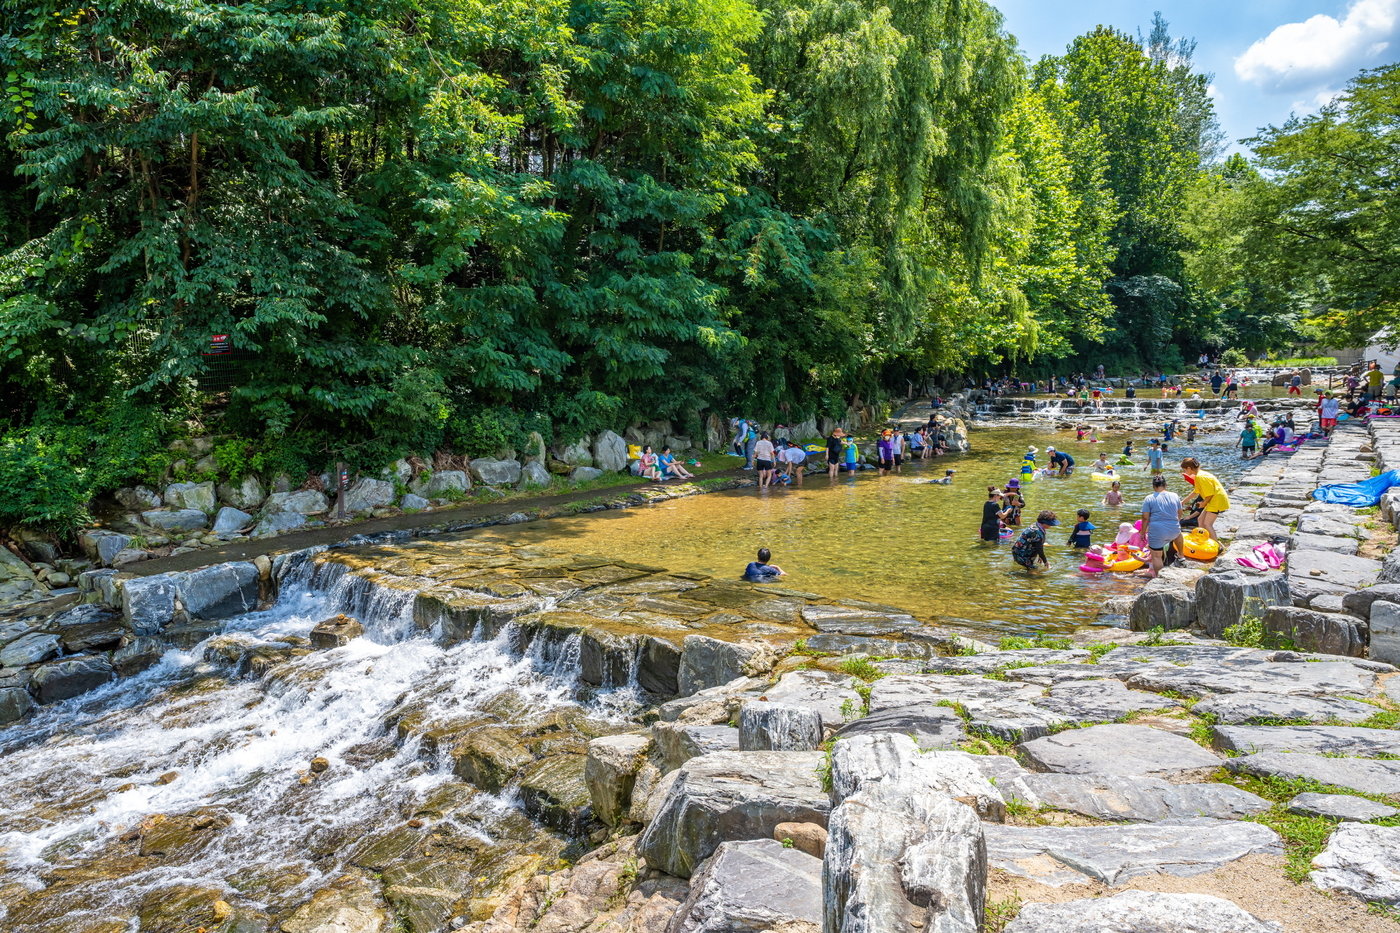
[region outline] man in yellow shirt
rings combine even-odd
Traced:
[[[1183,502],[1183,508],[1188,509],[1197,498],[1203,503],[1204,509],[1200,516],[1199,526],[1206,531],[1212,540],[1219,541],[1213,529],[1219,514],[1227,510],[1230,506],[1228,496],[1219,480],[1210,472],[1202,470],[1198,460],[1192,456],[1181,460],[1181,469],[1183,474],[1193,485],[1193,490]]]

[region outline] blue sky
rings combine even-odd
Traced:
[[[1400,60],[1400,0],[1068,0],[991,0],[1004,14],[1006,24],[1032,62],[1044,54],[1059,54],[1074,37],[1102,23],[1135,34],[1149,31],[1154,11],[1160,10],[1170,24],[1172,35],[1194,37],[1198,42],[1195,61],[1198,70],[1213,72],[1217,113],[1235,152],[1234,141],[1252,135],[1259,126],[1282,123],[1291,113],[1308,114],[1334,96],[1359,70]]]

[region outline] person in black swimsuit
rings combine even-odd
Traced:
[[[984,504],[981,524],[979,533],[981,540],[994,542],[999,540],[1000,530],[999,514],[1002,510],[1000,490],[995,486],[987,486],[987,500]]]

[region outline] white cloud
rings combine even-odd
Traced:
[[[1340,85],[1362,68],[1381,63],[1380,59],[1400,31],[1400,0],[1354,0],[1341,19],[1320,13],[1304,21],[1281,25],[1249,47],[1234,63],[1236,75],[1242,80],[1272,91],[1289,92]]]

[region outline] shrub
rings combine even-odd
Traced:
[[[1234,348],[1230,348],[1221,353],[1219,360],[1221,365],[1228,367],[1242,367],[1247,366],[1251,363],[1248,357],[1243,351]]]
[[[85,459],[79,451],[64,443],[46,438],[37,428],[24,431],[13,431],[0,438],[0,525],[25,525],[67,534],[89,521],[88,504],[91,494],[87,469],[79,466]]]

